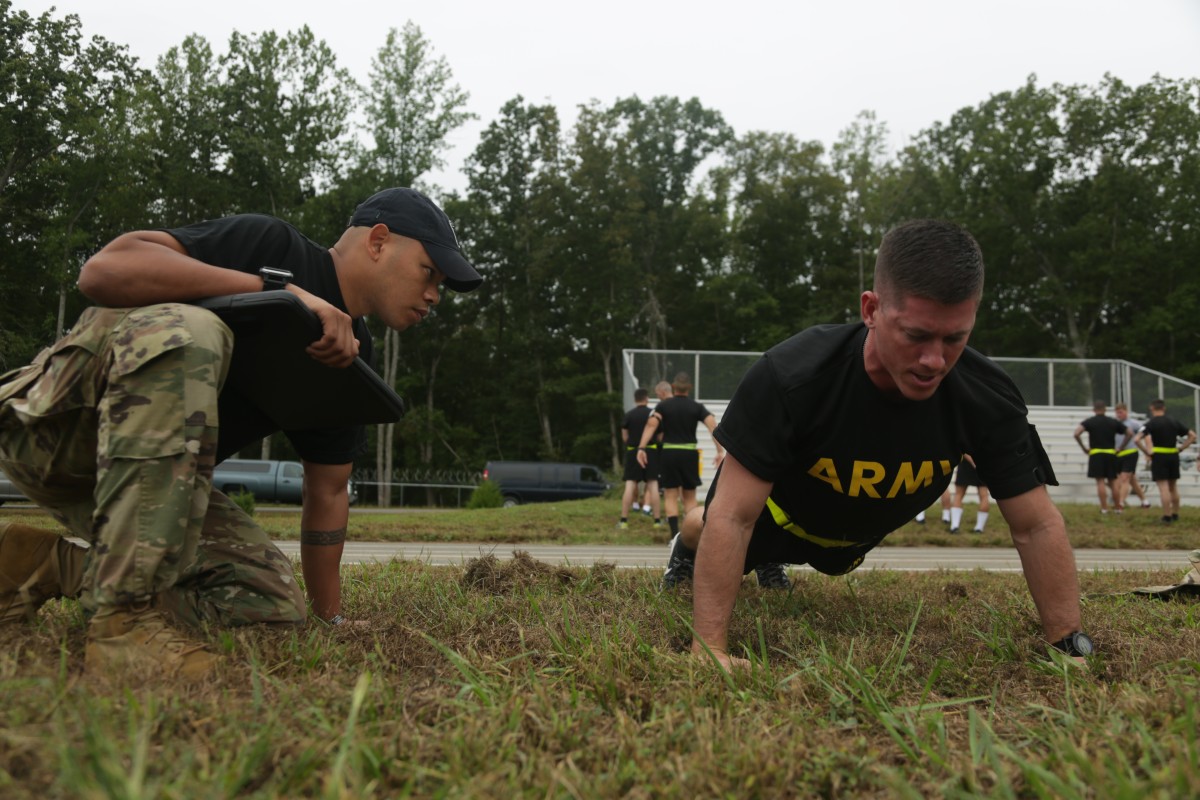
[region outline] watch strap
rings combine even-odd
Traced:
[[[292,273],[286,270],[272,267],[261,267],[258,273],[263,282],[263,291],[282,290],[290,283],[293,277]]]

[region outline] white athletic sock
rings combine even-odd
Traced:
[[[978,512],[974,531],[982,532],[984,529],[989,513],[990,512]]]
[[[946,523],[951,521],[951,509],[942,509],[942,522]]]
[[[926,518],[926,512],[921,510],[915,518],[915,521],[920,522],[925,522]]]
[[[951,529],[954,530],[959,528],[963,514],[963,509],[959,507],[955,507],[950,510],[950,515]]]

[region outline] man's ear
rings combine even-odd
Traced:
[[[368,232],[366,239],[366,244],[370,257],[374,260],[378,260],[381,255],[383,247],[387,242],[390,235],[390,231],[386,225],[378,222],[376,225],[372,226]]]
[[[864,291],[861,296],[860,301],[862,319],[869,329],[873,329],[876,323],[876,316],[880,309],[881,304],[878,295],[873,291]]]

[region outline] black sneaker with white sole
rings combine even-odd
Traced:
[[[759,586],[763,588],[785,590],[791,588],[785,565],[771,562],[754,567]]]
[[[676,534],[671,541],[671,548],[668,563],[663,575],[663,588],[668,589],[673,588],[682,582],[693,578],[695,553],[685,546],[681,540],[681,534]]]

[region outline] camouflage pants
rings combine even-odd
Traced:
[[[154,598],[184,622],[232,625],[262,622],[300,623],[305,617],[304,598],[291,563],[249,516],[211,486],[218,434],[217,399],[232,353],[232,336],[227,327],[208,311],[182,304],[164,304],[132,309],[89,308],[69,334],[37,356],[31,365],[0,377],[0,466],[29,498],[51,512],[72,534],[90,543],[81,599],[87,611]]]

